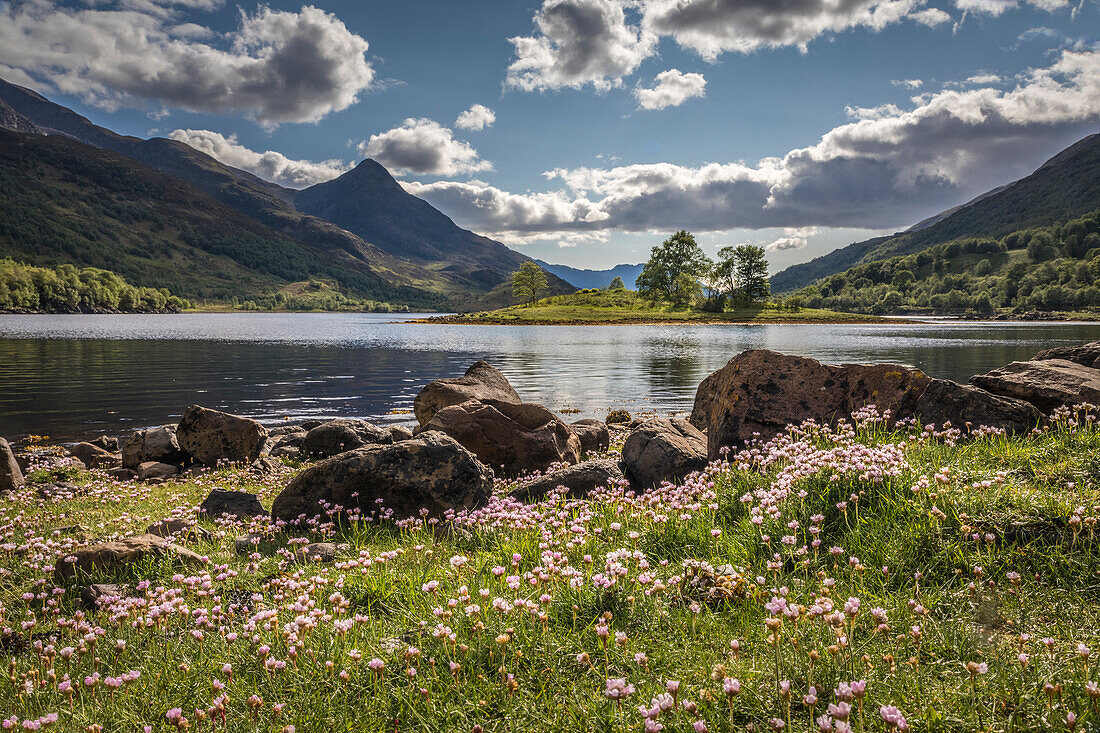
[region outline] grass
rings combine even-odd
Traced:
[[[422,321],[436,323],[543,325],[658,323],[812,323],[877,322],[879,317],[805,308],[784,309],[770,304],[738,308],[721,313],[708,313],[697,308],[652,302],[629,290],[607,291],[583,290],[575,293],[544,298],[531,304],[512,306],[496,310],[431,318]]]
[[[404,527],[363,521],[315,523],[305,539],[347,543],[336,564],[306,564],[292,554],[297,539],[267,522],[203,522],[215,538],[192,546],[211,561],[204,570],[151,561],[122,576],[87,577],[54,588],[52,562],[93,537],[127,536],[168,515],[191,516],[213,487],[256,491],[266,506],[301,466],[289,463],[266,480],[231,468],[157,486],[119,484],[94,471],[70,475],[84,492],[72,498],[40,502],[32,485],[0,505],[0,652],[7,679],[0,683],[0,719],[70,731],[210,730],[217,731],[642,731],[646,725],[641,705],[665,731],[820,730],[814,719],[825,715],[832,730],[886,731],[899,724],[921,731],[1085,730],[1097,725],[1100,636],[1100,544],[1095,533],[1100,504],[1100,430],[1092,420],[1063,418],[1024,438],[887,428],[872,419],[831,431],[807,428],[714,464],[701,476],[638,496],[607,490],[585,500],[552,499],[524,508],[497,497],[483,512],[458,518],[453,532],[415,521]],[[135,597],[98,611],[81,606],[78,587],[94,580],[128,583]],[[235,554],[233,539],[251,530],[265,536],[250,557]]]

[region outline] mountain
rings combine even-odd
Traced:
[[[935,245],[969,237],[1001,237],[1013,231],[1051,224],[1085,214],[1100,205],[1100,133],[1082,139],[1046,162],[1030,175],[977,197],[961,207],[930,218],[905,232],[855,243],[804,263],[787,268],[771,278],[772,292],[780,293],[798,290],[815,281],[863,263],[914,253]]]
[[[293,239],[364,277],[384,280],[396,288],[411,288],[410,292],[435,294],[444,308],[486,307],[511,301],[505,279],[528,258],[497,242],[458,228],[444,214],[404,191],[380,165],[370,160],[324,189],[315,186],[310,194],[282,187],[223,164],[181,142],[162,138],[143,139],[119,134],[99,126],[70,109],[54,103],[31,90],[0,80],[0,127],[27,124],[50,136],[65,135],[89,145],[118,153],[187,182],[205,194],[286,238]],[[311,213],[315,209],[329,210],[356,228],[350,229]],[[552,292],[568,292],[568,284],[553,277]],[[13,124],[2,124],[6,113]],[[300,198],[302,210],[295,206]]]
[[[616,277],[621,277],[624,283],[628,289],[634,289],[636,280],[645,264],[621,264],[609,269],[601,270],[579,269],[563,265],[553,265],[537,259],[534,261],[545,270],[554,274],[577,288],[604,288]]]
[[[411,304],[427,308],[446,305],[440,294],[391,282],[366,268],[353,267],[274,230],[220,202],[189,183],[114,152],[85,144],[68,136],[32,134],[0,129],[0,256],[39,266],[71,264],[111,271],[138,285],[166,288],[186,298],[247,299],[276,292],[290,284],[315,278],[338,280],[355,298]]]

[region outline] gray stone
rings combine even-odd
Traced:
[[[964,430],[968,424],[974,429],[983,426],[1003,429],[1010,434],[1026,433],[1040,422],[1043,416],[1036,407],[1025,401],[993,394],[971,385],[964,385],[948,380],[934,379],[926,389],[917,404],[915,415],[922,423],[942,426],[949,422],[953,427]]]
[[[267,513],[263,508],[257,495],[240,491],[231,491],[216,489],[210,493],[200,506],[200,511],[210,519],[215,519],[228,514],[238,519],[247,520]]]
[[[575,499],[586,498],[594,489],[607,487],[609,484],[616,485],[625,480],[625,476],[617,461],[610,459],[600,459],[587,461],[561,469],[523,484],[511,492],[510,496],[525,502],[540,501],[560,486],[568,489],[567,496]]]
[[[156,479],[164,480],[175,476],[178,472],[178,467],[174,465],[170,464],[153,461],[147,461],[138,465],[136,469],[136,478],[141,481],[148,481]]]
[[[569,427],[578,438],[581,444],[582,453],[606,451],[610,444],[610,430],[605,422],[595,419],[585,419],[571,423]]]
[[[1070,361],[1094,369],[1100,369],[1100,340],[1076,346],[1058,347],[1042,351],[1035,355],[1032,360],[1036,361],[1056,359]]]
[[[387,428],[390,432],[393,442],[397,442],[404,440],[412,439],[414,435],[412,430],[405,426],[399,425],[394,425]]]
[[[129,589],[121,584],[107,583],[100,583],[86,586],[82,588],[80,594],[82,602],[89,608],[98,608],[107,603],[113,599],[120,599],[130,595]]]
[[[8,441],[0,437],[0,493],[18,490],[24,485],[24,477]]]
[[[393,443],[392,435],[388,430],[361,420],[337,419],[322,424],[308,431],[301,444],[300,451],[311,457],[326,458],[370,444]]]
[[[1046,414],[1060,407],[1086,403],[1095,405],[1100,404],[1100,371],[1063,359],[1045,359],[1040,361],[1015,362],[985,374],[971,377],[971,384],[995,394],[1027,401]]]
[[[267,430],[257,421],[191,404],[184,413],[176,432],[180,448],[198,462],[208,466],[215,466],[224,461],[235,463],[250,463],[259,458],[267,438]]]
[[[165,518],[147,528],[147,534],[161,537],[178,536],[187,540],[211,542],[215,539],[213,533],[190,520],[179,518]]]
[[[36,490],[39,497],[48,501],[55,501],[59,500],[70,499],[85,493],[84,489],[70,482],[63,482],[44,483],[37,485]]]
[[[165,539],[147,533],[119,540],[113,540],[68,550],[56,561],[54,569],[55,580],[62,581],[72,577],[79,571],[83,573],[123,571],[150,558],[167,558],[174,562],[189,565],[202,565],[207,561],[192,551],[171,544]]]
[[[186,455],[181,450],[177,439],[175,426],[162,426],[135,431],[121,449],[123,468],[136,469],[141,463],[152,462],[178,464],[186,461]]]
[[[391,444],[370,445],[329,458],[311,467],[292,480],[274,501],[272,512],[274,518],[289,522],[326,514],[325,507],[340,506],[346,510],[357,509],[365,516],[388,508],[399,519],[417,515],[424,508],[432,515],[440,516],[449,510],[473,509],[487,504],[493,485],[493,472],[455,440],[441,433],[429,431],[413,439]]]
[[[487,401],[491,400],[516,404],[521,403],[521,398],[501,372],[483,360],[473,364],[462,377],[438,379],[425,386],[414,400],[414,414],[420,426],[426,426],[438,411],[446,407],[461,404],[470,400]]]
[[[110,452],[114,453],[119,451],[119,441],[117,437],[99,436],[94,439],[87,442],[91,444]]]
[[[652,419],[645,422],[628,436],[623,446],[622,461],[624,472],[633,485],[642,490],[657,486],[666,481],[675,483],[690,473],[703,469],[707,464],[707,441],[704,435],[685,419]]]
[[[69,454],[81,462],[89,469],[104,468],[113,468],[121,466],[121,456],[91,443],[84,442],[76,444],[68,449]]]

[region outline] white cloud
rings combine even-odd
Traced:
[[[23,3],[0,3],[0,69],[20,71],[19,79],[32,79],[36,88],[52,87],[104,107],[161,105],[213,113],[236,112],[247,114],[263,124],[315,121],[353,104],[374,79],[374,71],[366,59],[367,41],[350,31],[336,16],[307,4],[298,12],[278,11],[262,5],[254,14],[241,13],[237,29],[221,35],[194,23],[178,23],[174,6],[205,11],[219,6],[220,0],[185,0],[176,3],[141,0],[96,3],[94,8],[63,7],[52,0],[34,0]]]
[[[546,178],[562,185],[557,191],[515,194],[478,182],[408,183],[405,188],[433,203],[465,226],[503,237],[584,231],[648,231],[683,227],[699,232],[780,227],[851,227],[881,229],[904,226],[995,186],[1030,173],[1049,153],[1095,130],[1100,120],[1100,51],[1064,51],[1051,66],[1025,73],[1013,88],[946,89],[915,98],[912,108],[880,107],[826,133],[817,144],[753,164],[711,163],[696,167],[659,163],[547,171]]]
[[[800,228],[784,228],[784,236],[780,237],[765,245],[765,249],[771,251],[778,251],[794,249],[803,249],[807,246],[809,238],[815,236],[820,233],[819,227],[802,227]]]
[[[928,27],[934,27],[951,21],[951,16],[946,12],[938,8],[926,8],[915,12],[910,15],[913,20]]]
[[[640,63],[656,51],[657,36],[627,21],[625,9],[636,4],[630,0],[545,0],[533,19],[538,30],[531,36],[510,38],[517,56],[508,68],[505,86],[526,91],[556,90],[565,87],[580,88],[590,83],[601,92],[620,85],[623,77],[633,73]]]
[[[1020,0],[954,0],[957,8],[965,13],[981,14],[996,17],[1001,15],[1007,11],[1015,9],[1020,6]],[[1050,12],[1054,12],[1071,6],[1070,0],[1026,0],[1026,3],[1038,9]]]
[[[927,12],[923,0],[789,0],[781,3],[770,0],[646,0],[644,12],[644,28],[662,35],[670,35],[683,47],[693,50],[708,60],[714,60],[723,52],[749,53],[759,49],[792,46],[805,50],[809,43],[822,35],[863,28],[876,31],[911,17],[925,24],[940,22],[942,11]]]
[[[167,137],[187,144],[194,148],[215,158],[225,164],[254,174],[264,179],[292,188],[302,188],[337,177],[351,168],[350,164],[336,159],[317,162],[291,159],[276,151],[257,152],[239,144],[235,135],[225,136],[209,130],[177,129],[169,133]]]
[[[425,174],[449,176],[492,170],[491,162],[481,159],[475,149],[466,142],[454,139],[452,130],[426,118],[407,118],[401,126],[372,136],[358,146],[359,154],[372,158],[391,170],[399,173]]]
[[[638,102],[641,109],[652,110],[659,110],[671,106],[678,106],[689,98],[705,96],[706,81],[703,75],[698,73],[683,73],[676,69],[671,69],[658,74],[655,79],[656,85],[651,88],[646,88],[639,85],[634,91],[634,95]]]
[[[924,82],[920,79],[905,79],[901,80],[891,80],[891,85],[903,87],[907,89],[914,90],[920,88]]]
[[[468,109],[460,114],[454,123],[456,127],[473,131],[480,131],[494,124],[496,117],[495,112],[489,107],[479,104],[474,104]]]

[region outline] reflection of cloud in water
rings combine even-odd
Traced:
[[[947,323],[866,325],[470,327],[392,323],[394,316],[373,314],[206,314],[173,316],[0,316],[0,435],[14,437],[34,431],[66,440],[173,421],[192,401],[276,422],[283,418],[340,415],[386,422],[409,422],[413,396],[432,378],[461,375],[474,360],[485,359],[502,369],[524,399],[543,403],[552,409],[579,409],[568,420],[603,416],[610,407],[667,412],[689,410],[698,382],[746,348],[768,348],[830,361],[895,361],[920,367],[933,375],[961,380],[1050,346],[1100,339],[1100,325],[1062,324]]]

